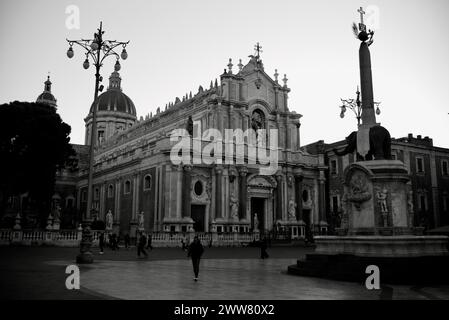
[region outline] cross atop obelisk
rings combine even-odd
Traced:
[[[366,12],[363,9],[363,7],[361,7],[357,10],[360,14],[360,18],[361,22],[359,24],[359,30],[362,31],[366,31],[366,25],[364,23],[363,17]]]

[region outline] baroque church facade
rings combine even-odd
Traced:
[[[187,94],[153,114],[137,118],[136,109],[131,99],[122,92],[120,75],[116,72],[112,73],[107,91],[101,94],[85,119],[86,129],[86,145],[90,140],[93,108],[96,108],[97,129],[94,164],[93,199],[94,214],[88,213],[84,218],[105,220],[108,211],[112,213],[115,232],[122,234],[129,233],[134,236],[140,221],[147,232],[198,232],[239,233],[280,230],[291,233],[295,237],[301,237],[308,231],[319,233],[325,232],[327,228],[325,206],[325,168],[323,155],[312,155],[300,150],[300,114],[289,110],[288,99],[289,90],[286,77],[279,84],[277,70],[273,79],[266,73],[259,54],[252,56],[246,66],[239,62],[238,71],[234,73],[231,60],[218,81],[211,82],[210,88],[205,89],[200,86],[196,94]],[[261,174],[260,163],[251,160],[248,154],[248,138],[242,141],[232,140],[232,150],[242,147],[245,152],[237,162],[235,156],[228,161],[199,162],[173,163],[171,152],[176,143],[171,136],[175,129],[186,129],[201,149],[211,142],[203,133],[209,129],[216,129],[224,138],[226,129],[261,132],[271,141],[263,146],[266,152],[276,153],[276,170],[270,174]],[[81,164],[78,172],[66,174],[75,189],[76,207],[80,213],[87,212],[88,167]],[[275,143],[270,138],[272,130],[276,130],[277,136]],[[79,150],[86,157],[87,149],[80,146]],[[211,154],[221,154],[218,149],[214,149]]]

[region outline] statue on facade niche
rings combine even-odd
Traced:
[[[144,213],[143,211],[139,214],[138,215],[137,219],[138,223],[138,230],[144,230]]]
[[[254,215],[254,231],[259,231],[259,224],[257,214],[256,212]]]
[[[230,198],[231,204],[230,202],[231,210],[231,216],[233,220],[238,220],[239,218],[238,214],[239,204],[237,198],[233,195],[231,195],[231,200]]]
[[[106,230],[112,230],[113,226],[113,216],[111,210],[109,210],[106,216]]]
[[[295,202],[291,199],[289,202],[288,209],[288,216],[289,220],[296,220],[296,206],[297,206]]]

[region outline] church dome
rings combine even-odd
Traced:
[[[38,103],[42,103],[57,107],[56,106],[56,101],[57,101],[53,94],[51,92],[51,85],[50,76],[48,76],[46,81],[44,83],[44,91],[37,97],[36,102]]]
[[[136,117],[136,110],[134,104],[130,98],[125,94],[122,91],[120,83],[121,83],[121,79],[118,72],[113,72],[109,79],[109,86],[106,92],[102,93],[98,98],[97,112],[100,111],[114,111],[129,114]],[[93,103],[89,112],[92,113],[94,104]]]

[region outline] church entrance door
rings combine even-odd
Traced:
[[[195,232],[204,232],[205,230],[205,210],[206,206],[204,205],[191,205],[191,217],[194,221],[194,228]]]
[[[253,228],[254,226],[254,216],[257,215],[259,232],[265,230],[265,198],[256,197],[252,197],[251,200],[251,218]]]

